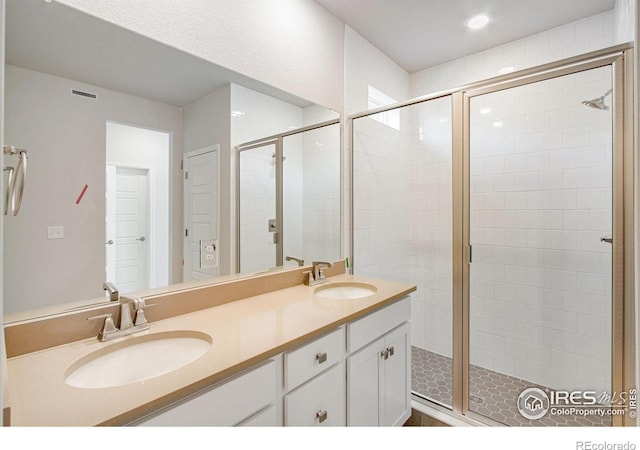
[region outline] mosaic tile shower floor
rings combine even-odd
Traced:
[[[479,367],[470,365],[470,410],[509,426],[612,426],[610,417],[583,416],[556,416],[548,414],[541,419],[532,421],[521,416],[516,407],[516,400],[520,393],[526,388],[535,386],[544,389],[544,387],[513,377]],[[412,390],[420,396],[431,400],[448,407],[452,404],[452,359],[444,356],[412,346]]]

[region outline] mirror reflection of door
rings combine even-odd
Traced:
[[[185,207],[184,216],[185,229],[183,277],[184,281],[203,279],[219,275],[218,260],[218,209],[218,157],[219,145],[214,145],[187,153],[184,159],[184,203]]]
[[[148,272],[149,262],[149,203],[148,199],[149,175],[148,169],[140,169],[109,165],[107,169],[107,206],[106,223],[107,237],[106,241],[107,251],[107,279],[113,281],[122,293],[147,289],[149,285],[149,276]]]
[[[171,210],[169,203],[169,168],[171,133],[108,122],[106,126],[106,184],[105,239],[106,261],[105,281],[110,281],[116,285],[120,293],[144,290],[167,285],[170,281],[170,249],[169,226]]]

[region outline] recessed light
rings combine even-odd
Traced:
[[[485,115],[490,113],[493,110],[489,107],[483,107],[479,110],[480,114],[481,114]]]
[[[512,66],[507,66],[502,68],[497,72],[500,74],[506,74],[514,72],[515,68]]]
[[[503,121],[495,121],[494,123],[493,121],[493,126],[497,128],[503,127],[504,124]]]
[[[475,16],[468,20],[467,25],[469,28],[474,29],[479,29],[487,25],[489,21],[489,17],[484,14],[480,14]]]

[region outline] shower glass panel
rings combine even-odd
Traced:
[[[240,215],[239,240],[242,244],[239,248],[239,266],[240,272],[253,272],[276,266],[276,181],[276,140],[268,143],[242,150],[239,154],[239,207]]]
[[[309,265],[313,261],[336,261],[340,256],[340,124],[337,123],[283,138],[283,263],[286,267],[301,264]]]
[[[470,98],[469,204],[471,259],[469,277],[470,339],[468,376],[469,410],[508,425],[609,426],[610,417],[548,415],[536,420],[526,419],[517,409],[517,399],[524,388],[537,387],[547,392],[558,390],[587,390],[611,392],[612,245],[604,239],[612,235],[612,127],[611,98],[606,96],[598,109],[583,103],[611,91],[612,67],[603,67]]]
[[[452,408],[452,264],[452,148],[451,97],[446,96],[378,114],[358,118],[353,121],[353,174],[354,244],[353,261],[355,274],[417,284],[417,290],[412,296],[412,391],[417,395],[447,407]]]

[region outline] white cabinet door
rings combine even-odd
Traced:
[[[405,324],[386,335],[384,341],[384,351],[389,356],[380,360],[383,367],[383,406],[380,417],[380,426],[394,426],[403,425],[411,415],[410,394],[410,369],[411,365],[410,358],[410,346],[409,342],[410,332],[410,323]]]
[[[402,425],[411,415],[410,396],[410,342],[410,326],[407,322],[350,356],[347,360],[348,397],[347,404],[347,426],[387,426]]]
[[[347,371],[348,389],[347,404],[348,426],[378,426],[380,406],[380,398],[379,394],[382,365],[380,363],[380,353],[384,347],[384,341],[382,338],[365,347],[347,359]]]

